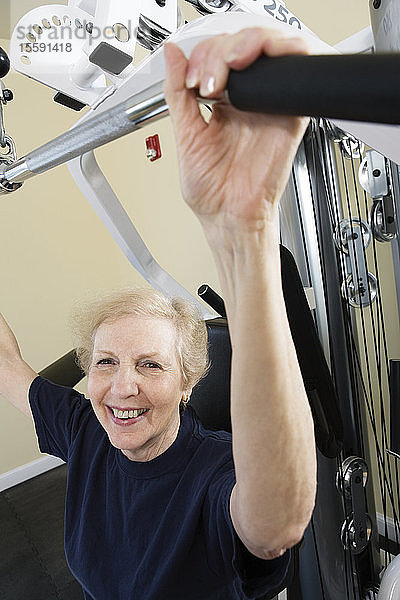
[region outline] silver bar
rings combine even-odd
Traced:
[[[134,131],[153,121],[159,120],[168,114],[168,107],[162,90],[163,82],[161,81],[110,109],[99,114],[78,125],[23,157],[16,162],[4,168],[2,175],[3,181],[10,183],[21,183],[35,175],[43,173],[51,169]],[[213,105],[213,101],[199,97],[198,101]]]
[[[21,158],[5,168],[1,176],[10,183],[20,183],[35,175],[28,168],[25,158]]]
[[[168,114],[168,107],[162,90],[164,81],[160,81],[104,112],[94,116],[64,133],[21,158],[17,162],[7,166],[3,169],[1,175],[3,184],[19,184],[36,175],[47,171],[136,130],[153,121],[159,120]],[[215,103],[215,101],[198,97],[198,102],[210,105]],[[9,191],[13,191],[10,185]]]
[[[32,176],[42,173],[67,162],[96,148],[108,143],[144,126],[151,121],[157,120],[168,114],[168,107],[161,91],[163,82],[159,82],[153,86],[135,95],[131,98],[106,111],[94,116],[26,155],[15,163],[5,167],[2,173],[2,178],[8,183],[21,183]]]
[[[158,113],[160,111],[162,112],[168,109],[163,93],[159,93],[137,104],[128,107],[125,112],[129,119],[131,121],[137,124],[142,122],[142,120],[148,120],[148,116],[154,112]]]

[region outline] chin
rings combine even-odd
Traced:
[[[143,444],[139,444],[133,442],[132,439],[127,439],[126,440],[127,436],[121,436],[121,434],[117,435],[107,432],[108,437],[110,442],[113,447],[122,451],[134,451]]]

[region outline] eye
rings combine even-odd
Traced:
[[[155,370],[160,370],[161,368],[161,366],[157,363],[150,361],[144,361],[140,366],[144,367],[148,369]]]
[[[96,367],[101,368],[106,368],[110,366],[116,365],[116,363],[115,359],[111,358],[101,358],[103,359],[99,359],[95,364]]]

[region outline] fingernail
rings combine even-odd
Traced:
[[[215,89],[215,77],[211,75],[209,76],[204,76],[201,82],[200,89],[200,95],[204,97],[206,97],[214,93]]]
[[[199,80],[199,74],[198,70],[189,70],[186,76],[185,84],[188,89],[191,89],[196,88]]]

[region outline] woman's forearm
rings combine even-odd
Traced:
[[[205,90],[210,98],[222,100],[230,69],[240,70],[248,66],[260,55],[275,56],[307,53],[304,43],[297,38],[285,38],[270,30],[255,27],[230,35],[222,35],[198,44],[188,60],[179,49],[170,44],[165,47],[167,74],[165,90],[177,142],[183,196],[202,224],[216,262],[227,311],[233,349],[231,402],[232,406],[233,449],[237,481],[232,497],[231,512],[235,528],[247,547],[256,554],[269,557],[282,548],[295,543],[302,534],[311,514],[315,493],[315,455],[312,420],[287,321],[281,286],[278,235],[274,228],[278,203],[289,177],[292,162],[307,124],[306,120],[301,118],[248,113],[236,110],[223,102],[215,106],[209,123],[204,121],[199,111],[193,88]]]
[[[0,393],[17,408],[27,416],[31,416],[28,397],[29,388],[33,380],[37,377],[37,373],[23,360],[17,341],[10,327],[2,315],[0,313]]]
[[[258,231],[236,230],[233,236],[228,230],[210,231],[207,227],[207,235],[215,257],[228,317],[232,346],[231,408],[233,439],[233,450],[237,481],[232,502],[233,517],[239,534],[252,547],[268,553],[295,544],[302,535],[311,515],[315,494],[316,467],[313,423],[287,319],[281,283],[279,240],[276,225],[272,221]]]

